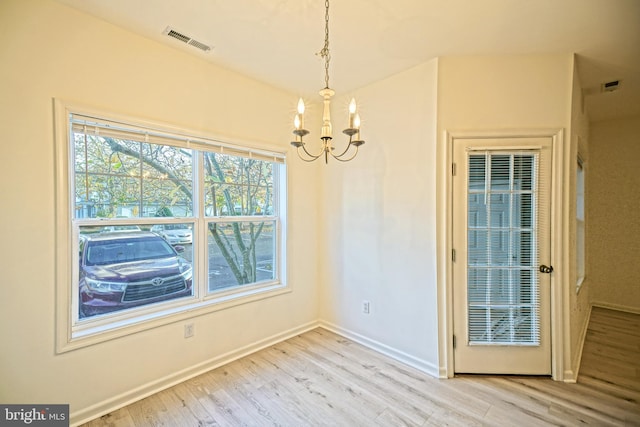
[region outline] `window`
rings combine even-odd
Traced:
[[[58,202],[58,246],[70,249],[58,257],[62,272],[58,277],[59,303],[68,309],[68,314],[59,316],[59,322],[67,324],[58,331],[67,339],[59,349],[74,347],[73,342],[127,333],[127,326],[139,329],[141,324],[155,325],[195,310],[212,310],[238,302],[286,291],[284,274],[285,192],[285,167],[283,153],[252,149],[156,125],[136,124],[132,121],[109,118],[56,102],[56,112],[61,131],[57,138]]]
[[[539,214],[539,153],[486,152],[482,154],[470,154],[468,158],[467,219],[467,289],[469,344],[474,345],[500,344],[505,345],[540,345],[539,282],[537,273],[539,247],[538,243],[539,225],[537,218]]]
[[[576,174],[576,254],[577,290],[578,292],[585,277],[585,193],[585,176],[584,163],[580,156],[578,156]]]

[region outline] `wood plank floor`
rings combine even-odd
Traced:
[[[482,376],[461,376],[447,380],[436,379],[323,329],[317,329],[273,346],[202,375],[85,424],[86,427],[110,426],[123,427],[162,426],[493,426],[545,426],[549,425],[640,426],[640,316],[594,307],[586,339],[578,384],[565,384],[538,377]]]

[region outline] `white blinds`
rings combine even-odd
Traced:
[[[539,153],[535,152],[472,152],[468,152],[468,182],[467,269],[468,327],[470,344],[538,345],[540,341],[539,309],[537,189]]]
[[[226,154],[251,158],[279,163],[285,163],[285,153],[241,146],[201,137],[191,136],[178,132],[161,130],[143,126],[121,122],[74,113],[70,115],[70,123],[74,133],[98,134],[102,136],[125,140],[152,143]]]

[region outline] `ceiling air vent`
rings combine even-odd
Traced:
[[[618,89],[620,85],[620,80],[613,80],[615,81],[606,82],[601,85],[601,92],[612,92],[618,90]]]
[[[200,41],[194,39],[188,36],[181,32],[177,31],[171,27],[167,27],[163,32],[163,34],[173,38],[187,44],[197,48],[205,52],[212,50],[212,47],[207,44]]]

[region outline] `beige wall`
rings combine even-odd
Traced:
[[[564,138],[560,147],[561,156],[566,159],[571,149],[571,141],[566,135],[571,126],[571,100],[574,75],[574,63],[572,55],[515,55],[494,57],[488,56],[450,57],[440,59],[438,74],[438,134],[445,132],[521,132],[529,130],[551,129],[562,130]],[[563,345],[563,372],[556,372],[557,377],[573,375],[570,368],[572,356],[570,329],[570,299],[566,297],[574,286],[569,279],[568,240],[568,229],[557,229],[552,237],[552,246],[558,240],[562,241],[563,252],[555,254],[553,261],[555,269],[554,278],[555,286],[562,286],[562,296],[554,294],[552,303],[562,314],[556,317],[557,330],[552,338],[556,348]],[[446,219],[446,190],[443,190],[438,201],[440,208],[439,231],[443,245]],[[563,215],[568,215],[569,206],[570,182],[564,180],[561,189],[563,195],[559,208]],[[445,181],[449,166],[443,162],[438,176]],[[439,141],[439,158],[445,158],[446,147]],[[561,167],[559,176],[562,180],[567,172],[566,165]],[[444,352],[444,346],[440,346],[441,358],[449,357]],[[446,266],[440,266],[440,275],[446,275]],[[447,318],[441,318],[441,324],[445,323]]]
[[[0,4],[0,26],[9,38],[0,43],[0,138],[4,162],[0,170],[2,217],[0,223],[3,295],[0,304],[0,403],[70,403],[72,414],[88,415],[161,384],[163,379],[174,378],[233,352],[280,337],[318,319],[316,291],[318,208],[316,170],[292,157],[289,162],[289,279],[293,292],[194,318],[196,337],[183,339],[183,323],[176,323],[56,356],[54,337],[55,326],[54,179],[53,97],[62,98],[120,114],[173,124],[193,130],[289,149],[291,116],[297,97],[209,64],[192,56],[158,44],[48,0],[3,0]]]
[[[479,56],[442,58],[440,62],[438,90],[438,130],[493,130],[539,128],[566,128],[570,122],[570,104],[572,69],[572,55],[516,55],[512,56]]]
[[[435,194],[436,166],[436,105],[437,61],[434,60],[361,89],[354,94],[361,104],[362,136],[366,141],[356,159],[346,164],[333,161],[327,167],[323,166],[324,198],[323,219],[326,231],[323,252],[326,262],[323,266],[321,319],[334,328],[437,376],[438,370],[437,337],[436,212]],[[336,129],[346,126],[346,110],[334,110]],[[371,314],[363,314],[361,309],[363,300],[371,302]],[[345,107],[351,94],[346,94],[334,104]],[[337,138],[336,144],[344,144],[343,138]]]
[[[593,123],[591,129],[586,188],[587,196],[587,275],[590,285],[591,299],[593,303],[632,311],[640,312],[640,271],[638,267],[638,255],[640,251],[640,177],[638,171],[638,160],[640,156],[640,116]]]
[[[443,329],[448,319],[432,317],[447,304],[438,292],[438,255],[444,253],[436,238],[445,228],[446,207],[443,195],[438,196],[436,181],[445,179],[449,169],[444,159],[445,143],[441,135],[444,130],[461,131],[560,129],[570,135],[574,73],[572,55],[533,55],[501,57],[447,57],[415,68],[356,91],[362,103],[366,143],[357,159],[348,165],[332,163],[326,169],[324,183],[325,201],[323,215],[327,231],[323,250],[327,259],[321,283],[321,318],[332,327],[396,355],[435,375],[445,375],[446,345],[435,336],[438,327]],[[573,347],[570,313],[572,300],[568,293],[576,287],[569,279],[569,231],[564,229],[555,238],[562,240],[567,249],[554,260],[564,274],[555,281],[566,291],[560,304],[567,315],[559,318],[559,331],[567,333],[557,344],[564,347],[565,363],[570,375]],[[568,212],[570,185],[569,180],[562,185],[565,196],[561,204],[563,214]],[[561,150],[565,159],[569,156],[572,145],[566,135]],[[360,312],[363,300],[371,301],[371,315]]]

